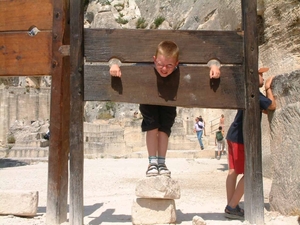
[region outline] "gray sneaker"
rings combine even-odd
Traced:
[[[168,169],[165,164],[158,164],[158,171],[159,175],[162,175],[170,177],[171,175],[171,173]]]
[[[146,177],[157,176],[158,174],[158,165],[156,164],[149,164],[148,168],[146,172]]]

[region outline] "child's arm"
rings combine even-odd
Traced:
[[[268,77],[265,83],[265,85],[266,97],[270,99],[272,102],[270,106],[269,105],[268,110],[274,111],[276,108],[276,102],[271,88],[271,84],[273,80],[274,76],[269,76],[271,77]],[[263,110],[263,113],[268,114],[268,111],[267,110]]]
[[[110,71],[110,75],[113,76],[117,77],[121,77],[121,72],[120,65],[121,67],[121,62],[120,60],[116,58],[113,58],[109,60]]]
[[[220,67],[221,65],[219,61],[217,60],[213,60],[215,59],[211,60],[207,63],[208,68],[209,66],[210,68],[210,78],[217,79],[220,77]]]

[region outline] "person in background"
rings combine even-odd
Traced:
[[[206,125],[204,120],[202,116],[200,114],[199,119],[200,120],[201,118],[203,125],[204,129],[203,127],[203,132],[204,136],[206,136],[206,132],[205,125]]]
[[[172,127],[174,123],[176,115],[176,107],[170,106],[150,105],[141,103],[139,108],[143,118],[141,126],[143,132],[146,132],[146,142],[148,154],[148,161],[149,163],[146,172],[147,177],[160,175],[171,176],[171,172],[166,165],[166,155],[168,146],[168,142]],[[164,78],[172,76],[178,68],[179,60],[179,49],[176,43],[172,41],[163,41],[157,45],[156,53],[153,57],[154,65],[156,70],[161,77]],[[119,77],[123,76],[120,69],[121,63],[118,59],[114,58],[109,61],[109,63],[111,76]],[[219,62],[216,60],[212,60],[207,64],[210,68],[210,73],[209,75],[211,79],[216,79],[220,77]]]
[[[222,132],[224,136],[225,132],[225,119],[224,114],[221,114],[221,117],[219,122],[219,126],[223,127],[222,128]]]
[[[228,160],[229,168],[227,177],[226,181],[227,203],[225,210],[225,217],[232,219],[244,219],[244,211],[239,205],[240,200],[244,194],[244,178],[245,156],[244,150],[243,131],[243,110],[238,110],[234,120],[229,129],[226,137],[228,145]],[[262,116],[262,113],[268,114],[270,111],[274,111],[276,108],[276,104],[275,99],[272,92],[271,85],[273,78],[272,76],[266,80],[265,85],[266,97],[259,91],[259,102]],[[264,84],[263,73],[268,71],[268,68],[262,68],[258,70],[259,78],[259,87],[262,87]],[[242,176],[237,184],[237,177],[241,174]]]
[[[216,131],[215,140],[215,145],[217,145],[217,159],[220,160],[221,156],[221,154],[224,154],[225,144],[225,139],[223,135],[222,128],[220,125],[217,132]]]
[[[197,135],[197,138],[199,142],[201,150],[205,149],[204,148],[203,141],[202,143],[202,138],[204,126],[202,118],[196,117],[194,127],[194,131]]]

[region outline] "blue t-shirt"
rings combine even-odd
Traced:
[[[230,127],[227,133],[226,139],[232,142],[243,144],[244,143],[243,138],[243,110],[238,110],[238,111],[233,122]],[[260,91],[259,93],[259,100],[260,104],[261,114],[262,116],[262,110],[266,110],[271,105],[272,101],[268,98],[264,96]]]

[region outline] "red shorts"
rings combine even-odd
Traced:
[[[244,144],[237,143],[227,140],[228,146],[228,159],[229,169],[234,169],[237,174],[244,174],[245,158],[244,148]]]

